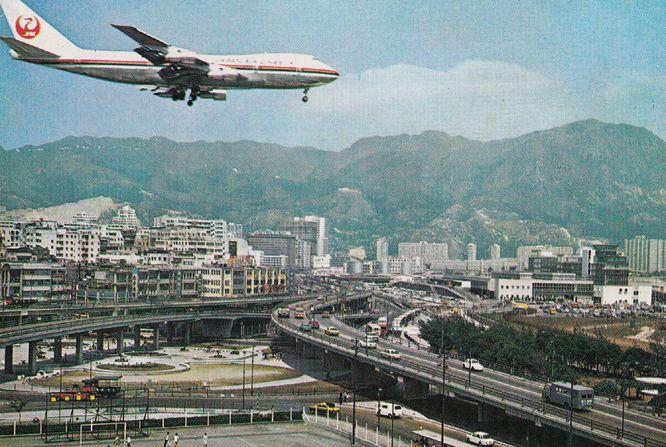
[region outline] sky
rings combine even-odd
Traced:
[[[480,140],[507,138],[585,118],[643,126],[666,138],[666,3],[662,1],[392,1],[309,1],[133,0],[26,0],[34,10],[82,48],[131,51],[136,45],[109,23],[130,24],[175,45],[208,54],[234,54],[270,52],[311,53],[343,73],[333,84],[311,90],[308,104],[301,103],[301,91],[230,91],[226,102],[200,101],[192,108],[142,92],[131,86],[111,83],[14,61],[0,48],[0,147],[9,148],[52,141],[69,135],[166,137],[181,141],[246,139],[340,151],[362,137],[438,130]],[[12,35],[4,17],[0,26],[0,35]]]

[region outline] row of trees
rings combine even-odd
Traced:
[[[601,337],[592,337],[579,333],[568,333],[554,329],[532,330],[525,328],[517,330],[507,325],[499,323],[486,330],[476,327],[458,317],[444,318],[444,322],[435,318],[421,324],[421,336],[430,343],[433,350],[439,352],[443,326],[444,351],[455,352],[463,356],[477,358],[482,362],[495,363],[518,370],[562,380],[568,380],[580,374],[596,375],[615,378],[628,378],[636,376],[666,376],[666,349],[662,346],[655,345],[652,352],[637,348],[623,350],[616,345]]]

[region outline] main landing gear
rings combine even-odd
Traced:
[[[305,88],[303,92],[304,97],[303,95],[302,99],[303,103],[307,103],[309,99],[307,95],[309,91],[309,88]]]
[[[187,95],[186,88],[178,88],[172,90],[171,96],[172,101],[182,101],[186,100]],[[195,86],[190,89],[190,93],[187,99],[187,104],[191,107],[198,98],[198,95],[200,91],[200,87]]]

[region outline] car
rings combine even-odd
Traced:
[[[368,339],[367,341],[365,340],[360,340],[359,342],[359,346],[364,348],[375,349],[377,348],[377,342],[373,340]]]
[[[340,332],[336,327],[330,326],[325,329],[325,334],[331,336],[339,336],[340,334]]]
[[[289,318],[290,316],[290,310],[287,308],[279,308],[278,311],[278,317],[281,318]]]
[[[330,318],[330,313],[327,311],[326,311],[322,313],[322,318]]]
[[[401,406],[393,403],[385,402],[380,402],[379,407],[376,413],[378,416],[391,418],[401,418],[403,413]]]
[[[303,332],[310,332],[312,331],[312,327],[310,324],[306,323],[302,323],[299,327],[299,330]]]
[[[312,328],[313,329],[317,330],[320,329],[320,325],[319,321],[315,320],[312,320],[310,324]]]
[[[381,351],[380,355],[383,357],[388,358],[392,360],[397,360],[401,359],[401,355],[400,352],[395,349],[390,348],[382,351]]]
[[[321,402],[310,406],[309,409],[311,412],[324,413],[340,413],[340,408],[337,404],[328,402]]]
[[[477,431],[469,434],[466,437],[467,442],[480,446],[494,446],[495,440],[489,436],[486,432]]]
[[[483,365],[476,359],[468,359],[463,362],[463,366],[465,369],[480,372],[482,372],[484,369]]]

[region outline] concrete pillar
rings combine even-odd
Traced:
[[[172,344],[174,339],[175,333],[175,323],[171,322],[166,323],[167,337],[167,342],[168,344]]]
[[[97,351],[101,353],[104,351],[104,343],[105,339],[104,334],[99,333],[98,335],[97,333]]]
[[[75,348],[76,352],[75,357],[75,364],[79,364],[83,363],[83,334],[76,334],[75,339]]]
[[[124,328],[120,328],[116,336],[116,340],[117,344],[116,349],[117,354],[119,355],[123,354],[124,348]]]
[[[141,327],[137,325],[137,326],[134,327],[134,349],[139,349],[141,345]]]
[[[54,363],[61,363],[62,361],[62,337],[56,337],[53,342],[54,354]]]
[[[153,349],[156,350],[160,349],[159,330],[160,325],[158,324],[154,324],[153,327]]]
[[[189,345],[191,341],[192,322],[185,322],[184,327],[183,344],[185,345]]]
[[[37,341],[29,341],[28,360],[28,370],[27,374],[31,376],[37,374]]]
[[[4,372],[9,374],[13,373],[13,350],[14,346],[13,345],[9,345],[4,348],[5,353],[4,364]]]

